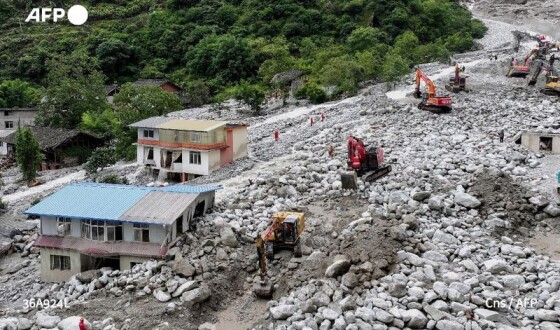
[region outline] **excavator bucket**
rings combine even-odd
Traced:
[[[550,88],[546,87],[546,88],[541,89],[541,92],[546,95],[556,96],[560,96],[560,88]]]
[[[273,292],[273,286],[272,282],[268,279],[264,279],[266,280],[260,280],[255,283],[253,287],[253,291],[257,297],[268,299],[272,298]]]
[[[357,188],[357,175],[355,171],[348,171],[344,173],[341,173],[341,177],[342,189],[351,189],[356,190]]]

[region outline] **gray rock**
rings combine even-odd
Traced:
[[[154,290],[153,294],[156,299],[161,302],[166,302],[170,300],[171,299],[171,295],[168,293],[160,289],[155,289],[157,290]]]
[[[407,322],[407,326],[413,329],[425,329],[426,326],[428,322],[428,319],[420,310],[416,309],[409,309],[411,310],[406,310],[402,311],[403,321]]]
[[[434,251],[427,251],[421,256],[424,258],[432,261],[441,262],[448,262],[448,260],[446,256],[438,252]]]
[[[425,200],[429,198],[431,196],[431,192],[427,191],[417,191],[419,192],[415,192],[412,196],[413,199],[420,202]]]
[[[223,245],[233,248],[239,247],[239,243],[235,234],[230,226],[225,226],[220,229],[220,238]]]
[[[560,209],[557,205],[553,204],[549,204],[549,205],[545,207],[544,212],[553,217],[557,217],[560,216]]]
[[[36,313],[36,322],[37,326],[48,329],[55,328],[57,325],[61,320],[62,319],[58,316],[51,316],[42,311]]]
[[[13,317],[9,317],[7,318],[0,318],[0,329],[3,330],[17,330],[18,328],[19,322],[17,318]],[[24,328],[26,329],[30,329],[31,327],[31,323],[28,328]],[[29,322],[31,322],[29,320],[25,319]]]
[[[350,261],[347,256],[341,255],[336,257],[333,263],[326,269],[325,274],[326,277],[336,277],[345,274],[349,269],[351,264]]]
[[[342,276],[342,284],[348,288],[352,289],[353,288],[357,286],[359,282],[357,277],[356,274],[352,273],[353,272],[348,272]]]
[[[543,208],[549,204],[549,200],[545,197],[540,195],[532,197],[529,200],[530,203],[540,208]]]
[[[457,192],[455,193],[454,202],[457,204],[463,206],[467,208],[478,208],[481,204],[481,203],[478,199],[473,196],[463,192]]]
[[[198,285],[196,281],[187,281],[181,285],[172,293],[172,297],[177,297],[181,296],[184,292],[192,290],[198,287]]]
[[[90,282],[95,279],[99,278],[102,274],[100,270],[90,270],[88,271],[82,272],[75,275],[76,279],[82,283],[85,284]]]
[[[464,330],[464,326],[461,324],[457,322],[448,320],[439,320],[436,325],[436,329],[441,330]]]
[[[176,258],[173,265],[173,270],[174,272],[183,276],[187,278],[192,276],[196,273],[196,269],[185,259],[180,256],[181,255],[176,255]]]
[[[297,311],[297,307],[295,305],[289,304],[282,304],[284,305],[279,305],[275,307],[270,308],[270,312],[273,318],[278,320],[282,320],[286,319],[290,317]]]
[[[361,319],[366,322],[371,323],[375,320],[376,315],[374,311],[370,309],[364,307],[360,307],[356,310],[355,315],[355,316]]]
[[[26,330],[31,329],[33,324],[32,321],[26,318],[20,318],[18,319],[17,328],[19,330]],[[1,325],[0,328],[2,328]]]
[[[186,302],[187,306],[202,302],[210,298],[211,293],[209,289],[205,287],[201,287],[183,293],[181,296],[181,301]]]
[[[538,321],[547,321],[558,322],[559,319],[557,313],[553,310],[539,309],[535,311],[534,316],[535,320]]]
[[[508,271],[511,267],[503,260],[493,259],[492,259],[485,261],[483,264],[487,271],[488,271],[493,274],[497,274],[501,272]]]
[[[383,310],[379,309],[375,311],[375,315],[376,319],[382,322],[387,324],[391,323],[394,319],[394,316]]]

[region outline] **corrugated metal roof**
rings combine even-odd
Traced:
[[[175,214],[170,204],[183,207],[181,212],[185,210],[198,194],[223,189],[219,186],[196,186],[180,184],[163,187],[153,187],[96,183],[79,183],[68,185],[27,210],[25,214],[59,217],[66,217],[73,218],[137,222],[144,223],[162,224]],[[149,193],[156,197],[144,199]],[[166,208],[170,209],[168,215],[163,215]],[[136,211],[141,208],[145,209],[143,213]],[[152,205],[144,208],[144,203]],[[178,215],[170,221],[177,219]],[[175,199],[178,204],[173,204]]]
[[[182,184],[175,184],[177,185],[172,185],[161,188],[162,191],[177,192],[187,193],[194,194],[198,194],[223,189],[223,187],[219,186],[198,186]]]
[[[110,256],[123,255],[147,257],[160,258],[166,255],[168,249],[165,245],[163,249],[159,243],[133,242],[118,241],[114,242],[104,242],[78,238],[74,237],[70,237],[48,236],[40,235],[34,243],[34,247],[45,248],[54,248],[78,251],[86,255],[103,256]]]
[[[0,131],[0,137],[5,137],[15,132],[17,130],[9,129],[3,129],[1,130]]]
[[[156,224],[172,224],[185,210],[197,198],[197,194],[189,194],[174,192],[152,191],[141,199],[132,207],[125,212],[120,218],[120,220],[138,222],[144,222]]]
[[[149,118],[148,118],[132,124],[128,126],[134,128],[158,128],[159,125],[169,121],[173,119],[172,118],[162,117],[151,117]]]
[[[65,187],[33,206],[24,213],[29,214],[89,219],[118,220],[121,215],[135,204],[143,197],[148,194],[151,190],[138,187],[119,185],[77,184],[64,186]]]
[[[198,131],[202,131],[207,132],[225,125],[228,123],[225,121],[199,120],[174,119],[173,119],[169,121],[158,125],[158,128],[163,129],[177,130]]]

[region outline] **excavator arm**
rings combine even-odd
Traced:
[[[428,88],[428,95],[431,96],[435,96],[436,92],[435,84],[422,72],[420,68],[417,68],[416,73],[416,91],[417,95],[420,95],[420,87],[421,81],[424,81]]]
[[[260,281],[255,282],[253,290],[255,294],[259,297],[266,298],[271,298],[273,291],[273,287],[272,283],[268,277],[267,272],[266,255],[264,241],[262,235],[258,235],[256,243],[257,251],[259,266],[259,271]]]

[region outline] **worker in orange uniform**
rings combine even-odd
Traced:
[[[310,126],[313,126],[314,122],[314,120],[312,116],[310,119]]]
[[[325,117],[324,113],[321,113],[321,121],[324,121]]]
[[[332,145],[328,145],[327,150],[329,157],[332,158],[334,154],[334,147]]]
[[[278,141],[279,139],[279,133],[276,129],[274,132],[274,137],[275,141]]]

